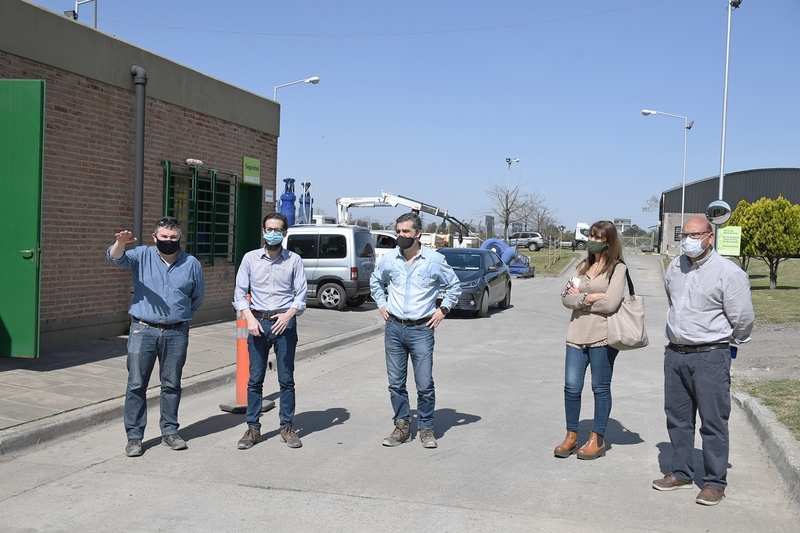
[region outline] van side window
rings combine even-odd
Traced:
[[[347,257],[347,248],[345,235],[320,235],[319,258],[322,259],[338,259]]]
[[[318,235],[301,235],[290,235],[287,240],[287,249],[297,254],[302,258],[307,259],[317,259],[318,255]]]
[[[378,235],[376,244],[377,248],[384,249],[394,249],[396,246],[396,240],[390,236],[384,235]]]

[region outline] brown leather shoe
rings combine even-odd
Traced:
[[[596,433],[592,432],[589,439],[577,452],[577,458],[583,460],[592,460],[604,456],[606,451],[606,448],[603,436]]]
[[[554,456],[560,458],[567,458],[577,450],[577,432],[571,431],[567,431],[566,435],[561,444],[554,448]]]
[[[718,504],[725,497],[724,488],[709,486],[704,486],[696,498],[696,503],[706,506],[713,506]]]
[[[654,480],[652,483],[653,488],[660,491],[670,491],[680,489],[691,489],[694,483],[690,480],[685,480],[675,477],[673,473],[668,473],[661,479]]]

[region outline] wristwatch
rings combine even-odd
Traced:
[[[449,314],[450,310],[448,307],[444,306],[440,306],[439,308],[444,315],[445,315]]]

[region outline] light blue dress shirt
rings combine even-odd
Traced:
[[[385,307],[389,313],[400,319],[409,320],[417,320],[431,316],[436,308],[436,298],[443,289],[444,297],[441,305],[450,309],[454,307],[461,293],[460,283],[455,271],[446,263],[444,255],[422,246],[420,253],[409,264],[398,247],[395,252],[384,255],[379,262],[371,277],[370,282],[372,296],[378,307]]]
[[[110,246],[106,253],[107,260],[113,264],[131,271],[134,291],[129,310],[131,316],[144,321],[161,324],[171,324],[191,320],[193,314],[201,305],[204,295],[204,279],[201,265],[196,258],[181,250],[172,264],[168,265],[162,260],[156,247],[142,245],[125,251],[119,259],[112,258],[110,254]]]
[[[266,311],[294,308],[299,316],[306,309],[307,282],[301,256],[284,248],[274,260],[269,257],[265,248],[260,248],[247,253],[243,258],[236,277],[233,306],[238,312],[249,308],[253,310]],[[246,296],[249,292],[252,300],[249,304]]]

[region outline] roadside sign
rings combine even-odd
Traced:
[[[717,245],[719,254],[727,256],[739,256],[741,251],[741,242],[742,228],[739,226],[728,226],[718,230],[718,240]]]

